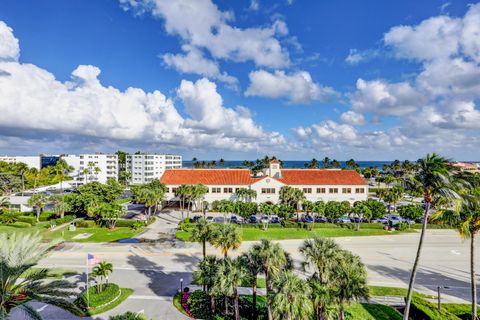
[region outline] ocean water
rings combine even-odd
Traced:
[[[388,165],[393,161],[357,161],[357,163],[361,168],[372,167],[378,167],[380,170],[384,163]],[[301,160],[297,161],[283,161],[283,168],[305,168],[305,164],[310,162],[310,160]],[[243,161],[231,160],[226,160],[223,166],[218,165],[218,160],[214,160],[217,162],[215,168],[238,168],[243,167]],[[188,168],[193,167],[193,161],[183,161],[183,167]],[[345,162],[341,162],[342,167],[346,166]],[[212,160],[205,160],[207,163]],[[323,164],[319,160],[320,165]],[[198,160],[201,162],[202,160]]]

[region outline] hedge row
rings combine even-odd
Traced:
[[[101,226],[102,221],[98,221],[98,224],[96,221],[92,220],[81,220],[76,222],[76,226],[79,228],[92,228],[97,226],[100,224]],[[115,225],[117,227],[126,227],[130,228],[140,221],[141,222],[143,221],[141,220],[136,220],[118,219]],[[151,224],[155,221],[155,217],[152,217],[150,221],[147,225]]]
[[[11,224],[7,224],[7,226],[9,226],[17,228],[28,228],[32,226],[32,225],[26,222],[16,221],[18,222],[15,222]]]
[[[120,289],[118,285],[113,283],[110,283],[103,286],[103,291],[97,294],[97,286],[90,287],[88,290],[89,299],[88,300],[89,304],[88,304],[90,308],[95,308],[107,304],[112,301],[120,295]],[[87,293],[85,290],[79,297],[80,302],[83,306],[87,306]]]
[[[18,216],[17,219],[20,223],[21,222],[27,223],[33,226],[36,225],[36,218],[31,216]]]

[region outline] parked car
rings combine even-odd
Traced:
[[[219,223],[225,223],[226,221],[224,217],[218,216],[220,217],[215,217],[214,220],[214,222]]]
[[[303,215],[301,219],[304,222],[309,222],[307,223],[313,222],[313,217],[309,215]]]
[[[270,223],[280,223],[280,220],[278,216],[274,215],[270,217]]]
[[[395,214],[388,214],[379,219],[379,221],[384,224],[390,224],[390,222],[392,226],[394,226],[400,223],[404,222],[402,218],[399,215]]]
[[[340,217],[334,220],[335,223],[351,223],[350,217],[349,217],[345,215]]]
[[[322,216],[316,216],[315,218],[315,222],[320,223],[326,223],[328,222],[327,218],[326,218]]]
[[[260,220],[260,223],[266,224],[269,223],[269,217],[267,216],[262,216]]]
[[[209,215],[206,219],[206,221],[210,223],[214,222],[214,217],[210,216]]]
[[[195,223],[203,217],[199,215],[196,215],[191,218],[191,222]]]
[[[235,215],[232,215],[230,218],[230,223],[234,223],[239,224],[243,223],[243,219],[242,218]]]
[[[257,223],[257,217],[255,215],[251,215],[249,218],[249,223]]]

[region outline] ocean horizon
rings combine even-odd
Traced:
[[[219,160],[197,160],[200,162],[204,161],[208,163],[210,161],[216,161],[215,168],[234,168],[243,167],[243,160],[225,160],[224,165],[219,165]],[[307,164],[312,160],[287,160],[283,161],[283,168],[305,168],[305,164]],[[379,169],[385,164],[389,165],[394,161],[356,161],[360,168],[375,167],[376,165]],[[183,160],[183,167],[188,168],[193,167],[193,160]],[[346,167],[346,161],[340,161],[342,168]],[[319,161],[320,166],[324,162]],[[248,161],[254,161],[253,159]]]

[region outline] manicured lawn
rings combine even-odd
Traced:
[[[350,319],[351,320],[402,320],[403,318],[401,314],[395,309],[389,306],[376,304],[366,304],[355,303],[345,307],[346,320]]]
[[[385,235],[399,234],[402,233],[397,231],[393,232],[389,232],[382,229],[363,229],[356,231],[345,228],[324,228],[314,229],[310,231],[304,229],[288,228],[271,228],[267,230],[262,230],[258,228],[239,228],[242,235],[242,241],[250,241],[259,240],[263,238],[273,240],[298,239],[312,238],[316,236],[323,237],[347,237],[362,236]],[[186,231],[177,231],[176,236],[178,238],[185,241],[189,241],[190,232]]]
[[[60,268],[46,268],[47,269],[48,269],[48,278],[55,279],[62,279],[67,276],[77,275],[78,273],[77,271],[66,269]],[[30,273],[34,271],[38,271],[44,269],[46,269],[44,268],[39,268],[35,267],[30,269],[21,276],[23,277],[27,276]]]
[[[87,317],[89,315],[94,315],[103,313],[114,308],[119,305],[131,295],[134,291],[133,289],[127,288],[121,288],[121,293],[120,297],[111,303],[103,307],[100,307],[93,310],[88,310],[86,313]]]
[[[390,287],[376,286],[369,286],[370,296],[399,296],[406,297],[407,295],[407,288]],[[427,295],[414,291],[414,295],[424,298],[436,298],[436,296]]]
[[[137,230],[133,230],[128,227],[118,227],[112,230],[105,228],[94,227],[92,228],[77,228],[76,231],[69,231],[67,226],[59,230],[52,232],[44,234],[44,238],[49,239],[63,239],[67,241],[80,242],[113,242],[122,239],[130,238],[143,231],[143,228]],[[79,234],[83,234],[84,233],[89,233],[92,235],[88,238],[84,239],[73,239],[73,237]]]
[[[451,313],[462,319],[471,319],[471,308],[472,308],[471,304],[453,304],[446,303],[442,304],[442,308],[444,308]],[[477,306],[477,309],[480,310],[480,306]]]

